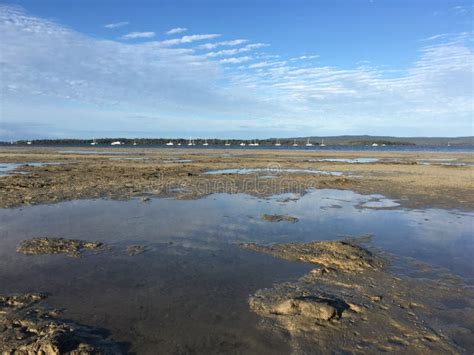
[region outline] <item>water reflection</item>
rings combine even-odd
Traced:
[[[128,201],[86,200],[14,209],[0,209],[0,293],[41,291],[50,293],[49,304],[65,309],[65,315],[80,322],[109,329],[117,339],[132,342],[134,352],[143,353],[159,348],[164,352],[181,352],[215,350],[219,352],[288,353],[286,341],[257,327],[259,319],[247,309],[247,297],[258,289],[298,277],[311,269],[309,265],[290,262],[239,249],[236,243],[247,241],[266,243],[336,239],[349,235],[373,234],[372,246],[400,256],[413,257],[431,264],[444,267],[474,283],[473,259],[473,213],[431,209],[421,210],[364,208],[364,204],[377,200],[390,201],[379,195],[363,196],[350,191],[316,190],[302,196],[286,194],[264,199],[241,194],[235,195],[219,194],[196,200],[153,199],[145,203],[138,199]],[[21,240],[40,236],[61,237],[105,242],[112,248],[107,252],[76,259],[65,256],[24,256],[14,252]],[[262,220],[262,214],[286,214],[299,218],[299,223],[273,223]],[[147,246],[145,253],[130,257],[125,249],[131,244]]]
[[[23,174],[27,174],[27,172],[17,171],[19,168],[24,167],[30,166],[33,167],[41,167],[49,165],[57,165],[62,163],[54,162],[43,163],[41,162],[30,162],[28,163],[0,163],[0,177],[9,175],[14,172],[14,173]]]

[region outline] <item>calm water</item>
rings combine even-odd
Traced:
[[[31,166],[34,167],[40,167],[50,165],[54,165],[59,164],[61,163],[40,163],[36,162],[22,163],[4,163],[0,162],[0,177],[2,176],[6,176],[11,174],[14,173],[26,174],[27,172],[18,171],[16,170],[21,170],[21,167]]]
[[[298,199],[292,193],[265,199],[241,195],[216,194],[197,200],[152,199],[148,202],[138,201],[85,200],[16,209],[0,209],[0,293],[41,291],[51,293],[47,301],[52,306],[65,309],[65,316],[80,322],[109,329],[117,340],[131,342],[131,350],[141,353],[156,353],[155,348],[165,352],[206,352],[212,349],[216,352],[230,351],[260,353],[287,353],[286,340],[279,335],[265,333],[258,325],[259,319],[247,309],[247,297],[258,289],[299,277],[312,268],[307,264],[289,262],[238,248],[237,243],[250,241],[264,243],[337,239],[343,236],[373,235],[371,246],[397,256],[412,257],[447,269],[474,284],[473,256],[474,252],[473,229],[473,213],[432,209],[426,210],[399,209],[395,202],[378,195],[364,196],[348,191],[316,190]],[[15,249],[21,240],[40,236],[63,237],[105,242],[113,248],[109,251],[77,259],[64,256],[26,256],[15,253]],[[300,218],[298,223],[272,223],[261,220],[261,214],[287,214]],[[140,243],[149,249],[142,255],[128,256],[126,246]]]
[[[205,172],[204,174],[212,175],[229,174],[234,174],[243,175],[259,173],[264,172],[264,173],[269,171],[269,169],[261,168],[241,168],[239,169],[227,169],[213,170]],[[343,172],[333,172],[317,170],[305,169],[279,169],[273,172],[276,173],[294,173],[313,174],[320,175],[339,176],[343,176]]]
[[[153,145],[139,145],[135,146],[131,145],[113,146],[105,144],[97,146],[91,146],[87,143],[82,145],[54,145],[10,146],[7,145],[8,148],[40,148],[44,147],[57,148],[61,153],[70,154],[78,154],[79,148],[88,148],[90,152],[81,154],[104,154],[104,152],[90,150],[94,148],[105,148],[111,150],[105,154],[123,154],[119,150],[128,149],[161,148],[170,149],[215,149],[238,150],[244,151],[247,150],[296,150],[319,151],[342,151],[355,152],[359,151],[366,152],[451,152],[474,152],[474,146],[415,146],[395,145],[374,147],[370,146],[329,145],[322,147],[317,145],[308,147],[304,145],[300,145],[295,147],[290,145],[275,146],[271,145],[249,146],[230,145],[232,146],[216,145],[203,146],[201,145],[191,146],[183,145],[179,146]]]

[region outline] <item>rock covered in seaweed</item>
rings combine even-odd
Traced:
[[[82,251],[87,250],[97,250],[104,246],[99,242],[91,242],[80,240],[57,238],[40,237],[27,240],[23,240],[17,250],[17,252],[28,255],[53,254],[66,254],[70,256],[76,257],[80,256]]]
[[[72,355],[105,354],[121,354],[125,352],[123,345],[117,343],[107,337],[103,329],[98,329],[59,318],[60,314],[57,310],[40,307],[36,304],[44,299],[46,295],[33,293],[28,294],[5,296],[0,296],[0,354],[40,354],[51,355],[68,354]]]

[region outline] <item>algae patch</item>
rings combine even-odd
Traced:
[[[79,240],[72,240],[61,238],[56,238],[40,237],[38,238],[34,238],[30,240],[23,240],[17,250],[17,252],[28,255],[55,254],[66,254],[73,257],[79,257],[84,250],[98,250],[102,248],[103,244],[99,242],[91,242]]]

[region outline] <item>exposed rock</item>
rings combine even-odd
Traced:
[[[97,250],[103,247],[103,244],[99,242],[90,242],[79,240],[72,240],[61,238],[55,238],[41,237],[23,241],[17,249],[17,252],[28,255],[51,254],[66,254],[73,257],[80,257],[82,250]]]
[[[73,355],[102,354],[120,354],[125,352],[123,346],[107,338],[104,330],[86,326],[69,321],[59,319],[59,312],[53,309],[41,308],[35,305],[47,296],[40,294],[24,294],[11,296],[0,296],[0,354],[41,354],[50,355],[69,354]]]
[[[242,247],[271,254],[289,260],[298,260],[321,265],[298,280],[275,285],[271,288],[256,291],[249,299],[249,305],[251,310],[262,317],[262,327],[289,334],[294,353],[312,353],[316,348],[318,353],[358,352],[365,353],[376,353],[383,351],[419,354],[430,353],[446,353],[451,354],[464,352],[457,344],[459,339],[469,346],[464,333],[454,332],[451,325],[442,332],[439,325],[451,323],[437,321],[445,302],[453,297],[459,300],[467,300],[473,293],[452,281],[443,286],[439,280],[432,282],[398,278],[383,269],[384,261],[367,250],[344,241],[324,241],[303,244],[276,244],[272,246],[261,246],[254,244],[243,244]],[[474,315],[474,301],[465,306],[464,312]],[[458,318],[459,326],[464,327],[470,322],[470,316],[466,316],[466,322],[461,322]],[[425,297],[428,289],[431,297]],[[450,334],[455,341],[451,340],[446,334]]]
[[[383,267],[383,263],[382,259],[374,255],[369,251],[361,247],[346,241],[321,241],[322,242],[276,244],[271,246],[264,246],[253,243],[245,243],[240,246],[244,248],[267,253],[289,260],[297,260],[321,265],[329,269],[333,269],[350,272],[359,272],[368,269],[379,269]]]
[[[298,218],[286,215],[272,215],[264,214],[262,217],[263,220],[271,222],[279,222],[284,221],[292,223],[294,223],[298,222]]]

